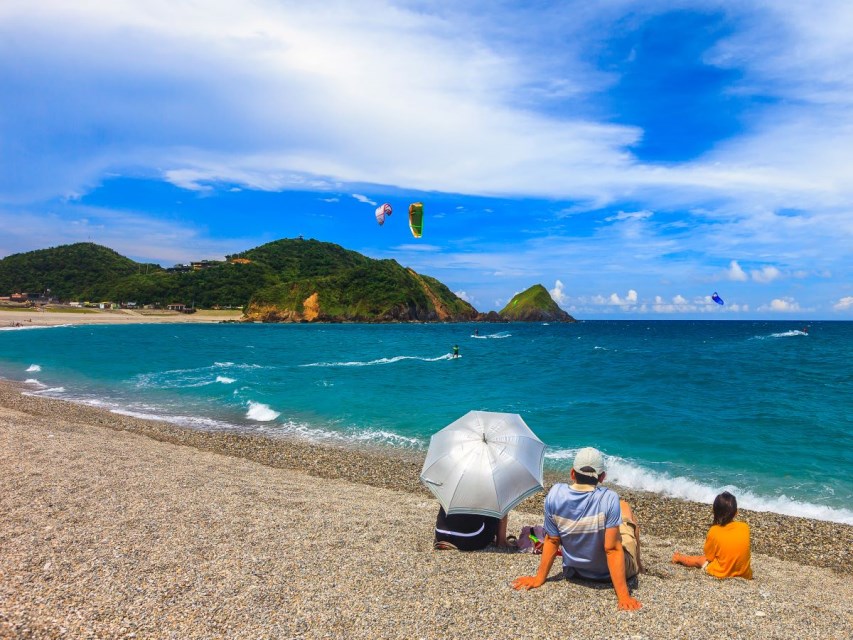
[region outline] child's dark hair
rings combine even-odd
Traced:
[[[725,490],[715,498],[713,505],[713,524],[723,526],[731,522],[737,513],[737,502],[735,496]]]

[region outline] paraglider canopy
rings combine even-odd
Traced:
[[[384,224],[386,218],[392,214],[392,208],[390,204],[384,203],[378,207],[375,211],[375,215],[377,222],[380,226]]]
[[[724,302],[717,292],[714,292],[712,296],[711,297],[713,301],[720,305],[724,305]]]
[[[421,238],[423,230],[423,204],[420,202],[410,204],[409,209],[409,224],[412,234],[416,238]]]

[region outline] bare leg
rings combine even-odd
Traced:
[[[506,533],[507,529],[508,515],[505,515],[499,522],[497,531],[496,536],[496,545],[499,547],[507,547],[507,538]]]
[[[639,525],[631,507],[625,500],[620,500],[621,513],[623,521],[628,521],[635,524],[635,533],[637,545],[637,550],[636,559],[638,571],[642,571],[641,556],[641,549]]]

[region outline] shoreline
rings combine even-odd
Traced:
[[[336,444],[319,443],[286,436],[275,437],[231,432],[207,431],[169,422],[126,415],[68,400],[39,396],[23,383],[0,378],[0,407],[10,407],[46,418],[65,411],[68,404],[74,405],[73,413],[90,424],[115,430],[132,432],[163,442],[191,447],[203,451],[244,459],[267,466],[301,472],[322,479],[340,479],[373,487],[407,492],[435,500],[418,479],[426,451],[412,451],[374,444]],[[753,551],[781,559],[829,569],[837,573],[853,575],[853,525],[781,514],[774,512],[739,509],[740,517],[751,525]],[[711,520],[711,505],[605,483],[630,503],[635,511],[642,516],[643,529],[652,535],[677,541],[700,551]],[[545,495],[552,484],[566,481],[565,474],[545,469],[545,490],[527,498],[514,509],[533,523],[541,523]]]
[[[437,502],[416,481],[421,466],[416,455],[388,456],[372,451],[195,431],[54,399],[21,395],[21,385],[0,380],[0,601],[0,637],[207,638],[306,638],[585,637],[594,628],[596,637],[643,638],[842,638],[853,628],[852,599],[848,549],[853,527],[770,514],[743,513],[753,530],[753,580],[719,581],[668,562],[673,550],[699,552],[707,524],[692,522],[709,506],[631,493],[640,524],[644,570],[632,589],[644,607],[636,612],[618,612],[612,587],[580,581],[560,581],[557,567],[543,588],[519,593],[508,586],[514,577],[536,572],[537,556],[494,549],[466,554],[431,550]],[[509,513],[509,532],[542,521],[536,497]],[[814,565],[813,544],[839,564],[834,570]],[[788,551],[774,556],[758,549],[768,542]]]

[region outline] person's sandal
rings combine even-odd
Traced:
[[[434,550],[449,550],[458,551],[457,547],[451,543],[446,541],[436,541],[434,544]]]
[[[513,535],[506,536],[506,547],[515,550],[519,549],[518,548],[518,543],[517,536]]]

